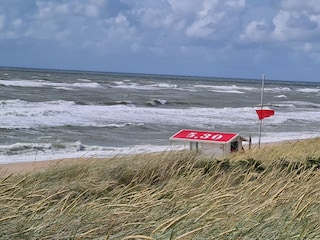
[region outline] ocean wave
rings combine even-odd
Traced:
[[[19,99],[11,99],[7,100],[0,100],[0,105],[2,108],[2,112],[0,112],[0,114],[5,112],[6,111],[24,110],[28,113],[28,109],[35,110],[38,108],[45,107],[46,105],[55,106],[63,105],[64,106],[68,106],[68,107],[76,105],[76,103],[72,101],[59,100],[42,102],[30,102]]]
[[[11,156],[12,155],[21,155],[26,154],[28,155],[33,154],[46,153],[54,151],[61,151],[65,152],[68,148],[68,151],[83,151],[87,148],[79,141],[75,141],[77,142],[69,143],[17,143],[9,145],[0,145],[0,154]]]
[[[79,78],[76,80],[86,82],[91,82],[91,80],[86,78]]]
[[[312,108],[310,109],[316,108],[320,108],[320,102],[319,104],[317,103],[302,101],[285,101],[280,104],[285,104],[292,105],[296,108],[306,108],[304,109]]]
[[[75,114],[74,109],[78,109],[79,110],[75,102],[62,100],[43,102],[29,102],[18,99],[12,100],[4,100],[0,101],[1,110],[0,112],[0,116],[2,120],[2,128],[15,129],[21,129],[37,127],[46,126],[54,126],[65,125],[57,119],[65,117],[68,121],[70,115]]]
[[[119,101],[112,102],[115,104],[128,105],[132,105],[134,104],[130,101],[123,100],[119,100]]]
[[[93,102],[87,101],[75,101],[76,105],[82,105],[84,106],[89,105],[87,106],[91,105],[92,106],[93,104],[96,105],[106,106],[119,105],[126,105],[135,106],[132,101],[124,100],[118,100],[116,101],[99,101],[92,103]]]
[[[271,87],[266,87],[265,86],[264,91],[269,92],[290,92],[293,90],[289,87],[275,87],[269,88]]]
[[[113,123],[107,124],[103,126],[100,127],[115,128],[122,128],[130,126],[138,126],[140,127],[146,125],[143,123],[138,123],[127,122],[123,123]]]
[[[155,84],[152,84],[148,86],[159,88],[166,88],[173,89],[178,88],[178,85],[177,84],[163,83],[159,83]]]
[[[243,94],[246,92],[242,92],[237,90],[207,90],[211,92],[224,93],[232,93],[235,94],[233,93],[238,94]]]
[[[145,90],[156,90],[159,88],[151,85],[143,85],[136,83],[131,83],[133,82],[126,83],[122,81],[118,81],[120,82],[113,82],[115,83],[109,86],[112,88],[124,89],[128,89]]]
[[[257,91],[258,89],[254,87],[243,86],[231,85],[209,85],[197,84],[193,86],[197,88],[208,89],[208,91],[220,92],[229,93],[244,93],[244,91]]]
[[[275,103],[270,105],[278,108],[296,108],[296,106],[292,103]]]
[[[122,124],[128,122],[135,124],[143,123],[147,124],[168,125],[172,125],[179,126],[188,124],[194,126],[213,126],[217,125],[224,126],[235,126],[238,124],[249,126],[255,122],[257,118],[255,111],[252,107],[238,108],[210,108],[206,107],[176,108],[161,108],[139,107],[128,105],[78,105],[71,101],[65,101],[35,102],[35,103],[18,100],[13,100],[10,106],[3,105],[0,113],[2,128],[8,129],[31,128],[65,126],[105,126],[109,124]],[[294,104],[295,107],[300,104],[304,106],[291,112],[276,113],[272,118],[268,119],[268,122],[274,122],[283,123],[285,119],[294,117],[300,119],[304,119],[307,121],[319,121],[320,117],[320,112],[314,108],[319,108],[320,104],[315,104],[299,102],[287,102],[278,103],[284,107],[293,107],[289,104]],[[9,101],[5,101],[7,105]],[[159,102],[158,104],[164,104]]]
[[[133,82],[115,81],[117,82],[112,82],[114,83],[109,86],[112,88],[127,89],[144,90],[149,91],[167,89],[172,89],[184,91],[194,91],[194,88],[190,89],[190,87],[184,88],[180,88],[177,84],[163,83],[159,83],[141,84]]]
[[[61,143],[57,144],[45,145],[40,144],[42,151],[38,151],[35,149],[32,150],[32,146],[38,146],[39,144],[35,143],[26,144],[24,143],[18,143],[14,145],[4,145],[0,146],[0,163],[30,162],[37,161],[45,161],[58,159],[75,158],[88,158],[103,157],[103,158],[116,156],[123,155],[144,153],[161,152],[168,151],[183,150],[185,146],[170,144],[172,145],[167,145],[159,146],[149,144],[137,145],[132,146],[128,147],[111,147],[92,145],[94,146],[84,145],[80,141],[73,143]],[[28,150],[27,151],[22,147],[22,152],[17,149],[17,151],[13,151],[10,155],[6,154],[6,151],[11,151],[10,148],[14,148],[19,145],[23,146],[27,146]]]
[[[297,92],[310,93],[320,93],[320,88],[301,88],[296,90]]]
[[[271,143],[287,141],[298,140],[306,139],[310,138],[314,138],[319,137],[319,134],[314,132],[308,131],[302,131],[300,132],[263,132],[262,134],[261,141],[264,143]],[[258,138],[257,136],[256,136],[252,138],[253,143],[254,142],[257,142]]]
[[[65,83],[50,82],[43,80],[0,80],[0,85],[8,87],[14,86],[12,87],[32,87],[37,88],[48,87],[57,88],[55,89],[73,90],[76,88],[97,88],[101,86],[100,84],[95,82],[93,82]]]
[[[148,101],[147,100],[146,104],[152,106],[160,105],[164,105],[168,103],[166,100],[160,99],[153,99]]]
[[[289,98],[285,95],[276,95],[278,96],[274,96],[274,98],[282,98],[286,99]]]

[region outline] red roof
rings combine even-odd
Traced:
[[[169,139],[174,140],[182,140],[186,141],[203,142],[223,143],[227,143],[231,141],[239,135],[235,133],[231,133],[215,132],[207,131],[189,130],[183,129],[174,135]]]

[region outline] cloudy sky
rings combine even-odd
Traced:
[[[100,71],[184,75],[218,77],[260,78],[264,72],[270,80],[320,81],[320,7],[319,0],[0,0],[0,66],[83,70],[96,70]]]

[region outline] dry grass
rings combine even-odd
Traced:
[[[320,138],[303,141],[286,143],[264,147],[233,155],[226,159],[217,159],[192,152],[168,152],[156,154],[145,154],[128,156],[57,167],[44,171],[15,176],[1,176],[0,181],[0,239],[311,239],[320,238],[320,191],[319,187],[320,177]]]

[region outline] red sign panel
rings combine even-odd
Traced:
[[[238,135],[236,133],[232,133],[212,132],[208,131],[188,130],[181,130],[170,138],[170,139],[175,140],[183,140],[196,141],[200,141],[217,142],[226,143],[230,141],[235,137]]]

